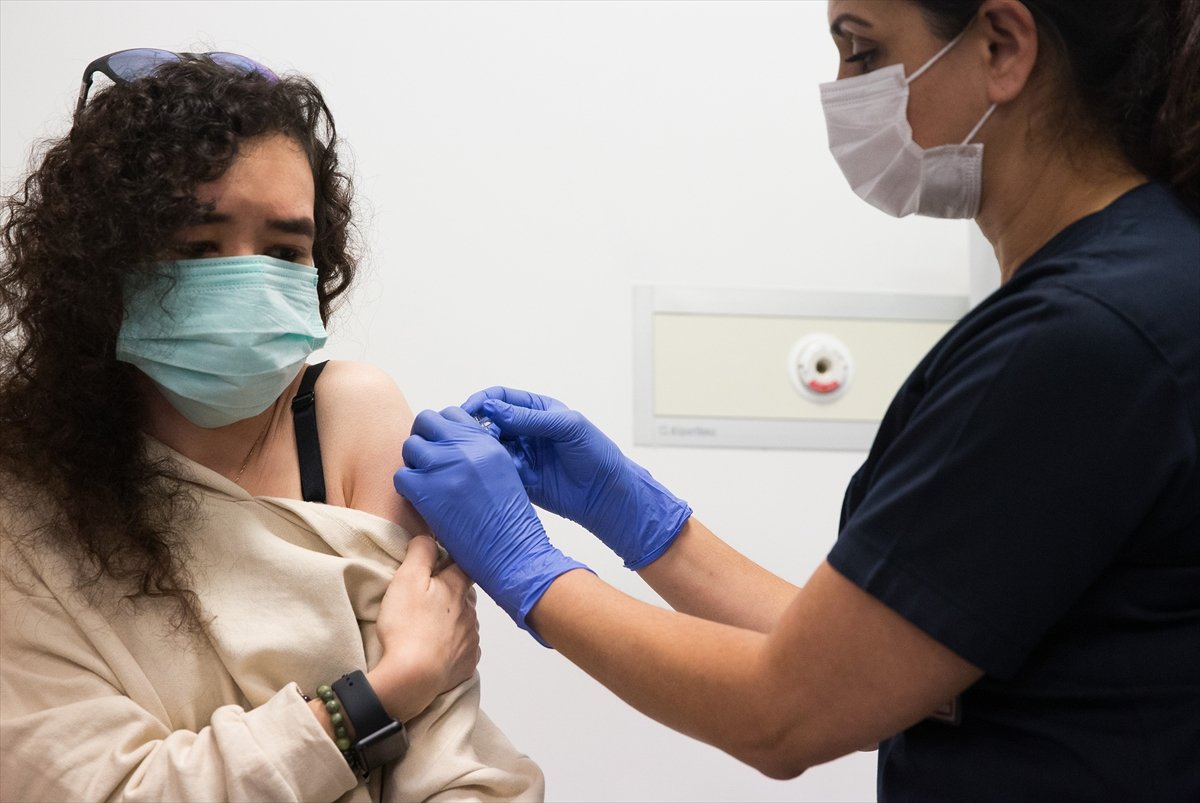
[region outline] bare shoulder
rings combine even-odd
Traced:
[[[389,373],[377,366],[369,363],[341,360],[328,362],[319,380],[321,404],[335,408],[340,412],[379,412],[384,409],[409,411],[407,402],[399,386]]]
[[[410,530],[416,524],[392,485],[392,473],[401,466],[403,442],[411,432],[413,414],[397,382],[383,369],[368,363],[348,361],[330,361],[322,373],[316,389],[321,446],[330,503],[361,509],[396,521]]]

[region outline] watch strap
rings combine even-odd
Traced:
[[[403,757],[408,747],[407,733],[403,724],[389,716],[362,671],[356,670],[344,675],[331,685],[341,705],[342,710],[354,729],[355,741],[350,747],[358,769],[364,779],[374,767]]]
[[[385,728],[394,721],[387,713],[362,671],[356,670],[344,675],[331,685],[346,715],[355,731],[356,739],[360,739]]]

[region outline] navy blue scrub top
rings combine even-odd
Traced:
[[[879,795],[882,800],[1030,801],[1037,800],[1200,801],[1200,219],[1186,210],[1166,186],[1152,183],[1133,189],[1105,209],[1071,224],[1021,266],[1012,279],[958,323],[918,366],[889,408],[867,460],[847,489],[839,538],[827,559],[834,568],[986,674],[957,700],[957,724],[931,717],[879,746]]]

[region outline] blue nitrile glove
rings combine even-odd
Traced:
[[[488,417],[496,426],[501,443],[507,447],[533,503],[585,526],[624,560],[626,568],[639,569],[656,560],[673,543],[693,510],[658,482],[643,468],[622,454],[619,448],[586,418],[553,398],[502,387],[492,387],[472,395],[463,406],[469,414]]]
[[[404,443],[402,453],[406,465],[394,473],[395,489],[412,503],[459,566],[523,628],[545,644],[527,622],[527,615],[556,577],[575,568],[589,568],[563,555],[550,541],[527,496],[508,453],[471,415],[454,406],[439,413],[427,410],[416,416],[411,435]]]

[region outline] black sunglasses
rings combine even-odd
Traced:
[[[84,107],[91,87],[94,74],[100,72],[107,76],[117,84],[123,84],[151,75],[163,64],[180,61],[185,56],[196,55],[188,53],[182,54],[154,48],[138,48],[119,51],[100,57],[89,64],[84,71],[75,116],[79,115]],[[258,75],[273,82],[279,80],[278,76],[267,67],[245,56],[227,52],[211,52],[202,54],[218,64],[245,75]]]

